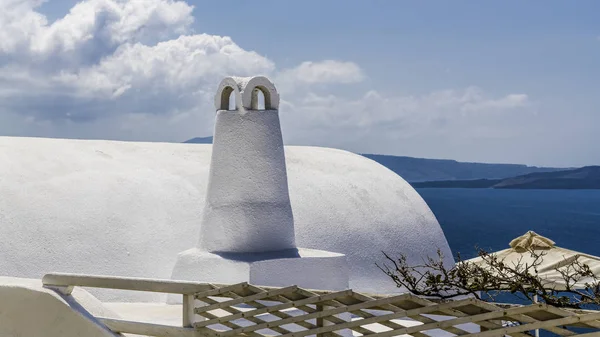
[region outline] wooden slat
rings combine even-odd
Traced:
[[[334,308],[318,312],[314,312],[306,315],[296,316],[285,319],[265,323],[225,332],[221,334],[222,337],[248,332],[279,325],[294,323],[311,319],[315,319],[321,317],[325,317],[360,309],[368,308],[372,306],[377,305],[381,302],[387,302],[391,298],[383,298],[378,300],[376,304],[370,303],[361,303],[353,305]],[[359,321],[347,322],[321,328],[328,330],[318,331],[309,330],[313,333],[307,333],[310,334],[321,333],[355,327],[372,323],[377,323],[377,320],[387,320],[403,318],[409,316],[409,311],[389,314],[375,317],[378,318],[359,320],[365,323],[356,323]],[[425,307],[413,310],[413,315],[417,315],[431,311],[439,310],[435,307],[451,307],[464,305],[464,302],[469,303],[474,300],[469,299],[446,303],[429,307]],[[332,330],[331,327],[340,327]]]
[[[273,311],[268,314],[284,319],[294,317],[283,311]],[[295,322],[295,324],[306,329],[312,329],[317,328],[315,324],[305,321]],[[246,301],[245,303],[258,309],[268,308],[268,306],[255,301]],[[277,295],[282,303],[286,303],[292,301],[286,297],[282,295]],[[306,306],[301,306],[296,308],[306,312],[316,310]],[[256,292],[261,291],[261,289],[253,285],[249,285],[249,289]],[[258,319],[253,321],[249,318],[252,316],[245,316],[246,319],[256,323],[264,323],[264,321]],[[272,330],[280,333],[284,334],[287,332],[282,332],[280,328],[276,327],[271,327]],[[334,337],[342,337],[338,334],[333,332],[327,334],[327,336]],[[301,288],[298,288],[299,292],[306,293],[307,291]],[[296,293],[289,293],[285,296],[289,296],[291,295],[295,297]],[[248,313],[255,312],[251,310],[243,313]],[[343,320],[335,318],[341,322],[343,322]],[[365,333],[369,330],[364,329]],[[317,295],[313,293],[314,296],[319,296]],[[236,296],[236,293],[231,295]]]
[[[399,329],[405,328],[405,326],[396,323],[391,321],[382,321],[377,323],[394,330]],[[417,315],[410,318],[416,321],[423,323],[431,323],[436,321],[430,318],[421,315]],[[395,312],[405,311],[404,309],[391,304],[386,305],[382,305],[381,308],[386,311]],[[362,310],[355,311],[351,313],[362,318],[370,318],[376,316]],[[470,332],[457,328],[451,327],[445,330],[458,336]],[[355,293],[354,297],[362,301],[374,301],[375,299],[365,295],[359,293]],[[413,334],[413,337],[429,337],[429,336],[419,332]]]
[[[558,316],[564,317],[577,315],[577,314],[573,312],[560,309],[555,307],[549,306],[547,311]],[[593,321],[589,321],[585,323],[585,327],[594,328],[600,328],[600,322]],[[590,314],[588,313],[582,313],[584,314],[579,314],[581,315]]]
[[[456,306],[452,308],[444,307],[440,305],[447,302],[438,303],[422,298],[413,295],[412,299],[410,300],[414,302],[423,306],[437,306],[438,310],[428,313],[431,314],[454,317],[463,317],[470,316],[471,314],[461,311],[462,310],[461,306]],[[502,328],[501,324],[490,321],[482,321],[478,323],[483,329],[493,330],[498,328]],[[471,298],[469,302],[465,303],[465,306],[470,305],[480,306],[481,303],[490,304],[477,299]],[[485,312],[503,310],[503,308],[492,306],[493,308],[484,309],[483,311]],[[528,335],[521,333],[516,333],[511,337],[529,337]],[[511,306],[507,308],[520,307],[518,306]]]
[[[254,295],[244,297],[240,297],[226,301],[216,303],[216,304],[200,307],[199,307],[197,311],[198,313],[208,311],[219,309],[227,306],[231,306],[246,303],[244,302],[252,301],[268,299],[276,296],[288,293],[294,292],[298,289],[297,285],[284,288],[266,291],[262,293],[258,293]]]
[[[521,323],[533,323],[539,321],[531,317],[523,314],[514,314],[506,318],[506,320],[510,320],[517,321]],[[569,330],[558,327],[549,327],[545,329],[547,330],[561,336],[572,336],[577,334]],[[478,301],[476,305],[479,307],[490,310],[502,310],[493,304],[481,301]],[[553,308],[549,305],[545,310],[550,312]],[[560,312],[565,312],[564,310]]]
[[[225,325],[233,330],[244,328],[234,323],[229,319],[227,319],[230,315],[219,318],[222,320],[219,324]],[[248,316],[243,318],[244,319],[255,324],[260,324],[266,322],[260,319],[253,316]],[[280,334],[286,334],[292,332],[284,328],[277,326],[268,328]],[[232,314],[242,313],[242,311],[236,308],[232,307],[224,307],[222,309]],[[207,303],[212,304],[219,303],[214,300],[209,298],[203,298]],[[315,327],[311,325],[311,329]],[[237,296],[232,294],[231,296]]]
[[[289,297],[296,297],[289,295],[294,295],[297,293],[290,294],[280,295],[276,297],[279,302],[284,303],[288,303],[294,301]],[[282,310],[280,311],[273,311],[269,313],[281,319],[285,319],[293,316]],[[307,305],[300,305],[295,307],[298,310],[303,311],[307,313],[312,313],[318,310]],[[295,323],[295,324],[300,326],[306,329],[312,329],[317,326],[307,321],[300,321]],[[343,320],[334,316],[328,318],[328,320],[333,323],[343,323]],[[252,302],[251,304],[258,308],[265,308],[266,306],[261,304],[257,302]],[[373,333],[366,329],[357,330],[357,332],[365,334]],[[326,300],[318,303],[318,305],[322,305],[324,303],[336,302],[332,300]],[[339,334],[331,332],[323,336],[339,336]],[[299,288],[298,292],[300,292],[306,295],[305,289]]]
[[[334,307],[334,308],[347,306],[350,302],[355,305],[369,301],[374,301],[375,299],[367,297],[354,292],[349,296],[346,296],[329,301],[323,304]],[[336,324],[341,324],[347,322],[335,316],[328,316],[326,317],[317,318],[317,320],[321,320]],[[350,314],[364,318],[372,317],[375,315],[359,310],[347,312]],[[370,335],[376,332],[364,327],[355,327],[353,330],[363,335]],[[377,323],[392,329],[404,327],[391,321],[382,321]],[[417,332],[413,337],[428,337],[428,336]],[[302,307],[301,309],[308,313],[312,313],[318,310],[306,310]],[[394,297],[403,299],[407,296],[401,295]],[[376,304],[376,307],[383,306],[383,304]],[[310,292],[304,291],[305,294],[310,295]],[[403,311],[398,307],[396,311]],[[324,308],[324,305],[320,306]]]
[[[406,327],[402,325],[388,320],[383,320],[385,321],[379,321],[376,323],[394,330],[405,328]],[[360,310],[352,312],[352,314],[353,314],[364,319],[369,318],[376,317],[375,315]],[[420,332],[417,332],[412,335],[414,337],[429,337],[429,336]],[[355,327],[351,329],[358,332],[359,332],[358,328],[365,328],[363,327]],[[377,333],[375,331],[370,331],[369,335]]]
[[[302,305],[295,307],[298,309],[307,313],[313,313],[320,310],[316,308],[317,306],[326,307],[325,304],[329,305],[333,305],[335,307],[342,306],[344,305],[334,300],[328,300],[321,302],[313,308],[306,305]],[[335,324],[345,323],[346,321],[342,319],[335,316],[327,316],[329,317],[317,318],[317,323],[319,319]],[[301,321],[294,323],[308,329],[316,328],[315,326],[305,321]],[[368,335],[374,333],[374,332],[366,328],[356,328],[355,331],[364,335]],[[282,319],[284,319],[293,316],[285,314],[280,311],[270,313]],[[282,296],[281,302],[290,302],[290,300]],[[328,334],[330,335],[332,334],[336,335],[338,334],[333,332]]]
[[[505,316],[510,312],[519,313],[531,311],[533,307],[543,307],[546,305],[540,304],[530,306],[515,308],[494,312],[490,312],[482,314],[451,319],[434,323],[426,324],[374,334],[371,336],[387,336],[384,334],[392,332],[391,336],[398,334],[409,334],[415,332],[442,328],[467,323],[476,323],[479,321],[497,318]],[[423,309],[435,310],[434,306],[417,309],[407,310],[408,316],[401,316],[397,313],[373,317],[373,318],[358,320],[342,324],[332,325],[309,331],[305,331],[295,332],[280,337],[299,337],[343,329],[350,328],[357,326],[375,323],[379,320],[385,319],[388,320],[399,318],[413,316],[409,313],[412,311],[418,314]],[[442,306],[443,304],[436,306]],[[539,308],[533,308],[536,310]]]
[[[297,308],[308,313],[312,313],[318,311],[323,311],[327,307],[341,307],[346,305],[339,301],[344,301],[349,299],[353,299],[356,304],[364,302],[355,298],[356,294],[354,291],[350,294],[338,297],[337,298],[321,302],[317,305],[315,309],[311,308],[307,306],[301,306]],[[335,324],[339,324],[347,322],[342,319],[332,315],[333,316],[321,317],[316,319],[317,322],[321,321],[324,323],[321,325]],[[370,335],[376,332],[364,327],[358,327],[353,330],[363,335]],[[303,289],[301,288],[297,291],[305,296],[315,297],[317,295],[309,290]],[[416,337],[429,337],[427,336],[413,336]],[[351,313],[348,313],[350,318]],[[318,306],[321,309],[317,309]],[[323,336],[327,334],[321,334]]]
[[[210,284],[202,283],[167,280],[160,280],[140,278],[107,276],[87,275],[65,274],[45,274],[42,281],[45,286],[75,286],[99,288],[105,288],[127,290],[168,293],[181,294],[193,294],[214,288]]]
[[[301,300],[266,307],[236,314],[225,316],[230,320],[234,320],[260,314],[269,313],[282,310],[284,309],[295,308],[302,305],[313,304],[322,302],[326,300],[346,295],[352,292],[351,290],[346,290],[338,292],[330,293],[326,295],[319,295],[318,297],[308,298]],[[197,327],[201,327],[219,323],[218,321],[212,320],[208,320],[206,321],[198,322],[194,325]],[[198,312],[203,314],[203,311]]]
[[[482,332],[475,334],[471,334],[464,337],[490,337],[498,335],[499,332],[503,334],[510,334],[514,332],[520,332],[533,330],[540,329],[546,329],[547,326],[558,326],[569,325],[575,323],[582,322],[586,322],[600,319],[600,312],[592,314],[571,316],[552,320],[542,321],[515,326],[496,330],[497,331],[488,331]],[[600,332],[595,332],[596,336],[600,335]]]
[[[155,279],[101,275],[60,273],[50,273],[43,276],[42,283],[48,286],[75,286],[116,289],[138,291],[161,292],[179,294],[191,294],[217,288],[229,286],[231,284],[225,284],[197,282],[191,282],[179,280],[161,279]],[[316,290],[310,289],[310,292],[320,295],[326,295],[332,292],[325,290]],[[282,287],[264,286],[259,286],[264,290],[275,290]],[[178,288],[182,288],[185,292],[180,292]],[[160,289],[164,287],[166,291]],[[137,289],[139,288],[148,288],[146,289]],[[113,288],[113,284],[117,286]]]
[[[195,317],[194,308],[195,310],[194,301],[194,296],[192,295],[183,295],[183,299],[182,308],[183,309],[182,316],[182,323],[183,327],[189,327],[193,328],[193,325],[195,321]]]
[[[149,323],[138,322],[123,320],[108,318],[98,317],[99,320],[111,330],[118,333],[128,333],[147,336],[168,337],[199,337],[201,336],[195,329]]]
[[[247,282],[243,282],[235,284],[220,287],[210,284],[211,288],[210,290],[195,293],[194,296],[197,299],[201,301],[207,297],[212,296],[217,297],[220,295],[223,297],[222,295],[229,292],[243,289],[249,286]]]
[[[266,322],[253,316],[257,316],[256,311],[259,309],[272,308],[255,301],[246,301],[245,303],[258,309],[242,312],[235,308],[230,308],[226,307],[222,309],[234,314],[244,313],[243,319],[245,319],[256,324],[260,324]],[[294,317],[282,311],[271,311],[268,313],[281,319],[284,319]],[[317,325],[304,321],[301,321],[294,323],[306,329],[314,329]],[[290,331],[278,326],[275,326],[268,328],[281,334],[289,333]],[[262,289],[255,286],[249,285],[248,289],[255,292],[261,291]],[[240,296],[231,292],[226,294],[226,296],[232,298],[239,298]],[[229,316],[220,317],[221,323],[225,325],[223,320],[227,319],[229,322],[232,315],[227,315]],[[336,333],[329,333],[326,335],[333,337],[342,337]],[[290,300],[280,295],[282,301],[289,302]],[[216,301],[208,298],[205,300],[210,303],[216,303]],[[246,335],[257,334],[254,332],[247,332]],[[314,310],[307,307],[306,308],[301,310]],[[300,288],[298,288],[303,292],[306,291]],[[296,293],[286,294],[289,295],[293,295]],[[205,316],[205,313],[201,314]]]
[[[196,331],[200,331],[202,335],[219,336],[219,331],[208,328],[203,328],[201,329],[196,329]],[[230,329],[236,329],[242,327],[234,323],[226,321],[227,322],[219,323],[222,325]],[[208,313],[208,312],[203,314],[210,319],[216,319],[219,317],[218,316]],[[260,334],[256,333],[253,332],[246,335],[253,337],[264,337]]]
[[[333,309],[317,312],[316,310],[309,314],[297,316],[289,316],[275,321],[263,323],[231,331],[224,332],[223,335],[231,335],[239,333],[249,333],[247,332],[268,328],[272,329],[273,327],[288,324],[294,324],[305,325],[307,320],[319,318],[325,318],[339,324],[343,324],[347,322],[332,315],[336,314],[347,313],[348,306],[344,306]],[[281,317],[281,312],[270,310],[274,307],[263,308],[269,310],[269,313]],[[356,327],[357,332],[372,333],[369,330],[358,327]],[[324,298],[325,296],[312,297],[315,298]],[[244,313],[247,314],[254,312],[255,310]],[[294,305],[294,307],[302,307],[300,306]],[[288,304],[292,304],[295,302],[291,302]]]
[[[287,287],[261,287],[244,283],[227,285],[180,281],[92,275],[60,274],[46,274],[42,280],[45,286],[67,294],[76,286],[183,294],[183,323],[181,327],[106,318],[99,318],[111,331],[154,336],[204,336],[225,337],[243,335],[250,337],[266,337],[266,333],[257,331],[267,329],[284,337],[303,337],[309,335],[341,337],[335,332],[347,329],[372,337],[390,337],[408,333],[416,337],[427,337],[426,331],[440,329],[458,336],[489,337],[508,334],[514,337],[524,337],[527,331],[538,329],[547,330],[561,336],[600,337],[600,331],[578,335],[562,326],[585,326],[600,329],[600,311],[574,310],[552,307],[542,303],[524,306],[511,305],[505,307],[472,298],[439,303],[408,294],[393,296],[368,295],[347,290],[335,292],[306,290],[295,286]],[[472,333],[457,326],[466,323],[481,325],[482,332]],[[424,324],[414,326],[405,326],[394,321],[404,317]],[[377,332],[365,327],[370,324],[379,324],[393,330]],[[445,315],[451,319],[438,321],[423,315]],[[282,326],[294,323],[305,330],[291,331]],[[335,316],[341,314],[351,314],[363,319],[349,320]],[[498,323],[504,320],[516,321],[519,325],[504,327]],[[284,310],[294,308],[307,313],[294,316]],[[209,312],[215,310],[225,310],[229,315],[219,317]],[[232,330],[218,331],[208,326],[220,324]],[[253,306],[253,310],[243,311],[234,306],[242,304]],[[267,322],[261,315],[272,315],[279,319]],[[239,319],[246,320],[250,326],[244,326],[233,322]],[[194,302],[195,298],[207,305],[195,307]],[[195,322],[196,313],[204,317],[204,321]],[[369,310],[387,312],[380,315]],[[265,301],[279,303],[273,305]]]
[[[576,337],[598,337],[600,336],[600,332],[588,332],[590,333],[577,334]]]

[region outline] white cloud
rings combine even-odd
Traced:
[[[313,93],[308,94],[291,107],[291,111],[286,115],[298,131],[298,125],[304,125],[308,131],[313,128],[326,128],[331,130],[342,129],[352,129],[348,134],[365,133],[377,133],[389,131],[402,133],[402,138],[413,135],[431,132],[442,132],[456,125],[471,121],[481,122],[491,117],[499,116],[502,118],[513,112],[522,112],[521,108],[527,107],[529,103],[527,95],[511,94],[497,98],[491,97],[477,87],[472,87],[462,90],[445,90],[417,96],[387,96],[371,90],[361,97],[352,99],[332,95],[320,96]]]
[[[211,97],[215,86],[222,77],[230,74],[242,76],[271,73],[275,67],[271,61],[254,52],[243,50],[229,38],[204,34],[184,35],[193,21],[191,14],[192,7],[181,1],[159,0],[130,1],[90,0],[76,4],[66,16],[50,24],[34,7],[40,3],[0,1],[3,18],[0,22],[0,33],[12,27],[21,34],[11,35],[11,40],[1,45],[0,58],[7,60],[0,68],[0,113],[25,116],[32,134],[36,134],[36,124],[30,121],[51,121],[45,132],[55,128],[54,136],[72,136],[76,131],[68,129],[105,118],[121,123],[128,114],[156,115],[203,116],[200,120],[208,124],[212,117]],[[106,137],[121,139],[120,126],[105,129]],[[159,140],[163,134],[155,131],[166,122],[161,119],[149,134]],[[79,122],[74,124],[64,121]]]
[[[97,56],[101,56],[111,52],[113,48],[123,43],[140,41],[146,43],[152,43],[188,32],[188,27],[193,21],[191,14],[193,7],[182,1],[158,0],[135,0],[131,1],[113,0],[89,0],[78,3],[63,17],[49,25],[45,16],[35,11],[42,1],[20,0],[0,0],[0,50],[8,53],[18,51],[29,54],[30,57],[48,57],[53,54],[72,59],[86,52],[90,52]]]
[[[211,132],[214,113],[212,99],[216,85],[226,75],[248,76],[259,74],[272,76],[282,94],[282,121],[287,138],[296,143],[322,144],[355,149],[349,138],[374,137],[384,142],[427,134],[443,134],[459,130],[466,135],[470,129],[481,134],[481,128],[464,128],[470,122],[483,127],[498,114],[507,114],[529,107],[529,98],[526,94],[491,95],[476,87],[457,90],[444,90],[418,96],[385,94],[372,90],[358,96],[345,97],[339,89],[328,91],[329,86],[349,85],[363,81],[367,76],[356,63],[333,60],[304,62],[290,69],[278,69],[272,61],[255,52],[242,49],[231,38],[204,34],[192,34],[190,25],[193,21],[192,7],[182,1],[162,0],[88,0],[78,3],[63,18],[51,23],[37,10],[40,1],[0,0],[0,106],[0,134],[63,137],[181,141],[189,137],[206,135]]]
[[[89,95],[97,95],[102,98],[117,97],[130,90],[143,90],[156,93],[178,95],[209,88],[219,81],[222,76],[231,73],[242,76],[248,76],[258,73],[270,73],[274,67],[272,62],[256,53],[243,50],[229,38],[203,34],[201,35],[181,36],[176,39],[161,42],[154,46],[147,46],[139,43],[122,45],[112,54],[93,66],[72,71],[64,71],[52,78],[66,86],[72,86],[82,94]]]
[[[287,80],[311,84],[322,83],[354,83],[362,81],[365,77],[365,76],[361,68],[353,62],[345,62],[333,60],[327,60],[319,62],[312,62],[308,61],[302,63],[295,68],[283,71],[280,76]]]

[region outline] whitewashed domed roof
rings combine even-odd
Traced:
[[[19,277],[40,277],[45,273],[54,271],[162,278],[169,278],[178,253],[196,245],[210,162],[211,145],[0,137],[0,269],[3,275]],[[357,290],[382,293],[397,291],[394,284],[375,266],[375,262],[384,262],[381,250],[391,254],[404,253],[416,264],[426,256],[435,256],[439,247],[450,264],[454,262],[443,232],[431,211],[415,190],[399,176],[376,162],[349,152],[326,148],[287,146],[285,150],[290,194],[295,224],[296,242],[299,247],[319,249],[346,254],[351,268],[350,286]]]

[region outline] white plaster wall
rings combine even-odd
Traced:
[[[72,295],[63,298],[51,290],[43,288],[40,280],[0,277],[0,336],[7,337],[32,337],[36,336],[53,337],[114,337],[118,336],[95,321],[92,315],[107,317],[120,318],[115,313],[108,309],[103,307],[99,301],[84,290],[76,288]],[[82,312],[80,305],[86,308]]]
[[[295,248],[294,225],[289,195],[283,144],[278,113],[277,110],[248,111],[244,112],[219,110],[217,114],[207,198],[203,216],[200,243],[207,251],[246,252],[272,251]]]
[[[173,274],[170,278],[180,280],[201,280],[205,282],[225,284],[231,284],[245,282],[249,282],[249,277],[251,265],[245,261],[233,259],[226,259],[213,253],[203,251],[197,248],[192,248],[179,254],[180,258],[174,267]],[[170,295],[170,303],[174,303],[174,297],[178,303],[182,301],[181,295]]]
[[[163,278],[170,278],[178,253],[197,245],[211,152],[211,145],[150,143],[0,137],[0,268],[0,273],[11,276],[39,278],[45,273],[53,271]],[[346,254],[350,268],[350,286],[358,290],[376,292],[392,292],[398,290],[374,265],[382,260],[381,250],[391,253],[403,252],[418,263],[423,256],[435,254],[438,247],[446,254],[449,263],[453,263],[447,242],[434,216],[415,190],[401,178],[386,168],[364,157],[340,150],[293,146],[285,148],[290,195],[296,227],[296,242],[299,247],[318,249]],[[164,300],[163,295],[124,293],[111,291],[100,293],[102,300]]]
[[[217,254],[204,251],[194,248],[181,253],[173,271],[172,279],[191,281],[200,280],[213,283],[231,283],[248,282],[252,284],[268,286],[283,286],[296,285],[310,289],[323,289],[340,290],[347,289],[349,285],[348,264],[346,258],[343,254],[311,249],[297,249],[272,252],[250,253],[225,253]],[[170,296],[171,299],[175,298],[181,302],[181,296]]]
[[[348,280],[349,280],[347,259],[344,255],[322,251],[307,249],[299,249],[299,258],[286,259],[263,260],[252,264],[250,271],[250,283],[272,286],[279,286],[295,284],[308,289],[320,289],[324,288],[332,290],[343,290],[349,287]]]
[[[437,248],[441,249],[449,266],[455,263],[443,232],[431,210],[417,192],[402,178],[382,165],[364,157],[341,150],[312,147],[286,147],[291,201],[294,213],[297,245],[304,247],[344,253],[349,261],[350,273],[350,288],[362,291],[380,293],[401,292],[374,264],[385,262],[382,250],[393,256],[404,253],[413,264],[421,263],[424,256],[437,257]]]

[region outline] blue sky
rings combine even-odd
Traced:
[[[21,29],[28,32],[0,50],[5,70],[0,75],[0,83],[7,83],[4,126],[0,128],[0,135],[34,136],[159,141],[182,141],[188,138],[210,134],[214,113],[209,99],[220,76],[266,74],[274,80],[287,104],[281,105],[282,125],[287,143],[337,147],[352,151],[491,162],[510,162],[537,165],[570,166],[600,164],[599,136],[596,131],[600,123],[600,2],[594,1],[336,1],[185,1],[148,0],[140,5],[113,0],[88,0],[76,6],[76,1],[50,1],[40,4],[26,0],[31,5],[17,10],[44,16],[47,22]],[[25,71],[36,83],[24,83],[24,93],[14,89],[14,76],[5,69]],[[192,60],[184,57],[204,48],[208,51]],[[194,42],[181,42],[180,35],[194,37]],[[176,76],[169,73],[170,67],[184,69]],[[176,56],[173,51],[179,43],[186,46]],[[11,0],[0,0],[0,6],[10,6]],[[19,22],[16,15],[4,20],[8,22]],[[174,45],[166,49],[159,47],[160,42]],[[226,50],[236,47],[235,56]],[[223,36],[230,37],[230,41],[217,40]]]

